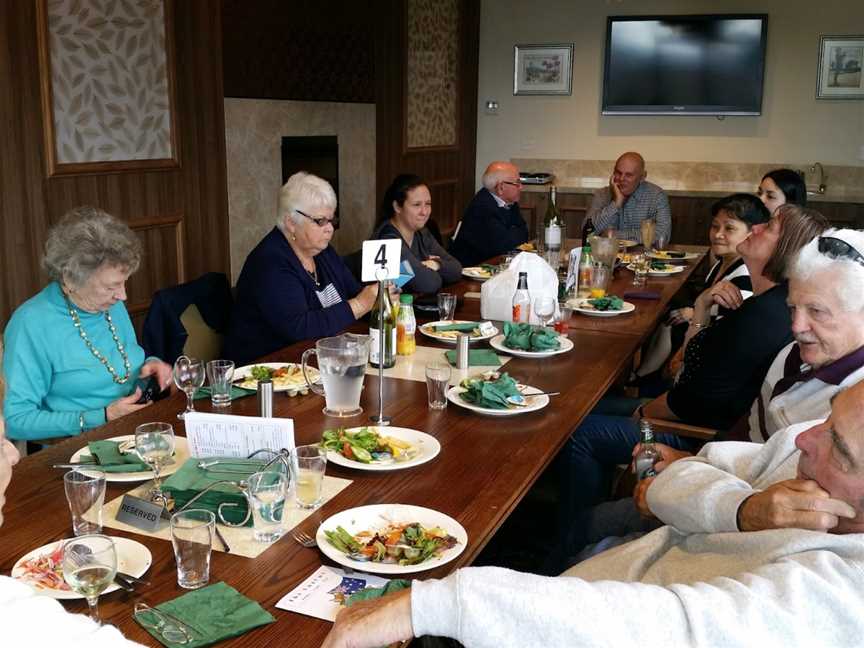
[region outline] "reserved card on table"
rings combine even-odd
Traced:
[[[256,450],[267,449],[278,451],[284,448],[290,450],[294,448],[294,428],[293,419],[252,417],[198,412],[186,413],[184,420],[190,455],[196,458],[220,456],[221,457],[244,458]]]
[[[325,566],[321,567],[294,589],[277,602],[276,607],[282,609],[330,621],[334,621],[345,600],[354,593],[368,587],[383,587],[389,580],[380,577],[361,573],[346,574],[342,569]]]

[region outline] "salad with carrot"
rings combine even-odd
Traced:
[[[18,577],[41,589],[68,591],[72,590],[64,579],[62,569],[63,543],[61,542],[53,551],[28,559],[21,563],[20,568],[24,572]]]
[[[340,526],[334,531],[323,531],[329,542],[337,549],[353,558],[360,560],[403,565],[413,565],[421,563],[438,556],[458,543],[457,539],[439,527],[425,528],[419,522],[400,524],[391,524],[380,530],[365,530],[353,535]]]
[[[342,428],[325,430],[320,445],[324,448],[338,453],[348,459],[368,464],[375,463],[389,463],[393,461],[408,461],[417,455],[419,449],[403,440],[389,436],[380,435],[375,427],[363,427],[355,431],[349,431]]]

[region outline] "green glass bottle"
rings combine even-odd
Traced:
[[[379,361],[379,356],[383,356],[383,368],[389,368],[395,365],[397,332],[387,288],[389,282],[385,281],[381,286],[375,305],[370,313],[370,350],[369,361],[372,366],[378,367]],[[384,345],[383,354],[380,351],[380,332],[383,327],[384,334]]]

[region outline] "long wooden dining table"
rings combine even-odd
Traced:
[[[420,578],[442,577],[459,567],[470,565],[552,460],[575,428],[628,364],[666,310],[669,301],[704,259],[705,248],[699,248],[700,256],[675,276],[651,278],[640,290],[657,291],[660,299],[638,299],[634,313],[604,319],[575,314],[570,323],[571,352],[542,360],[513,358],[504,369],[519,381],[546,391],[560,391],[543,410],[505,418],[489,418],[450,404],[445,411],[429,410],[425,382],[385,378],[385,412],[395,425],[423,431],[438,439],[443,449],[433,461],[410,469],[385,472],[358,471],[328,463],[326,474],[354,481],[298,526],[313,535],[319,523],[336,512],[363,505],[381,503],[413,504],[434,509],[455,518],[468,532],[467,548],[455,561],[418,574]],[[172,421],[179,436],[185,431],[176,414],[185,406],[185,397],[178,393],[134,413],[22,459],[15,469],[4,507],[5,522],[0,531],[0,573],[8,574],[19,557],[38,546],[71,536],[71,522],[64,495],[62,471],[51,468],[52,464],[69,461],[71,455],[89,441],[133,433],[136,426],[149,421]],[[254,559],[214,551],[210,582],[224,581],[272,612],[277,620],[222,645],[253,646],[318,646],[332,625],[328,622],[274,608],[277,601],[328,560],[317,548],[304,548],[288,534]],[[101,597],[100,606],[104,621],[118,626],[127,637],[147,645],[160,645],[132,619],[133,604],[142,600],[155,605],[185,593],[177,584],[175,562],[170,542],[106,528],[111,535],[132,537],[149,548],[154,560],[147,577],[151,584],[129,594],[121,590]],[[274,394],[273,416],[293,419],[297,444],[317,442],[327,427],[368,425],[369,415],[377,411],[378,378],[368,375],[361,400],[364,413],[349,419],[330,419],[322,413],[323,399],[313,394],[293,397]],[[302,352],[313,344],[310,340],[290,346],[260,360],[272,362],[299,362]],[[257,403],[255,397],[236,399],[224,413],[258,416]],[[457,317],[471,319],[480,317],[480,300],[461,297]],[[620,294],[631,289],[632,273],[622,270],[613,280],[611,291]],[[479,291],[480,283],[465,280],[452,288],[461,296]],[[129,484],[108,483],[107,502],[129,490]],[[65,601],[68,610],[86,612],[84,601]],[[418,335],[418,345],[449,348]],[[209,399],[195,401],[197,410],[211,411]]]

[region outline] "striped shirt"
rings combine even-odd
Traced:
[[[341,303],[342,299],[334,285],[330,282],[324,289],[316,292],[317,297],[322,307],[323,308],[327,308],[336,304]]]
[[[667,195],[660,187],[644,180],[625,201],[620,209],[612,200],[611,190],[608,186],[598,190],[594,194],[588,214],[598,232],[611,228],[616,230],[619,238],[641,241],[641,221],[654,218],[656,225],[655,237],[664,237],[669,243],[671,232],[671,213]]]

